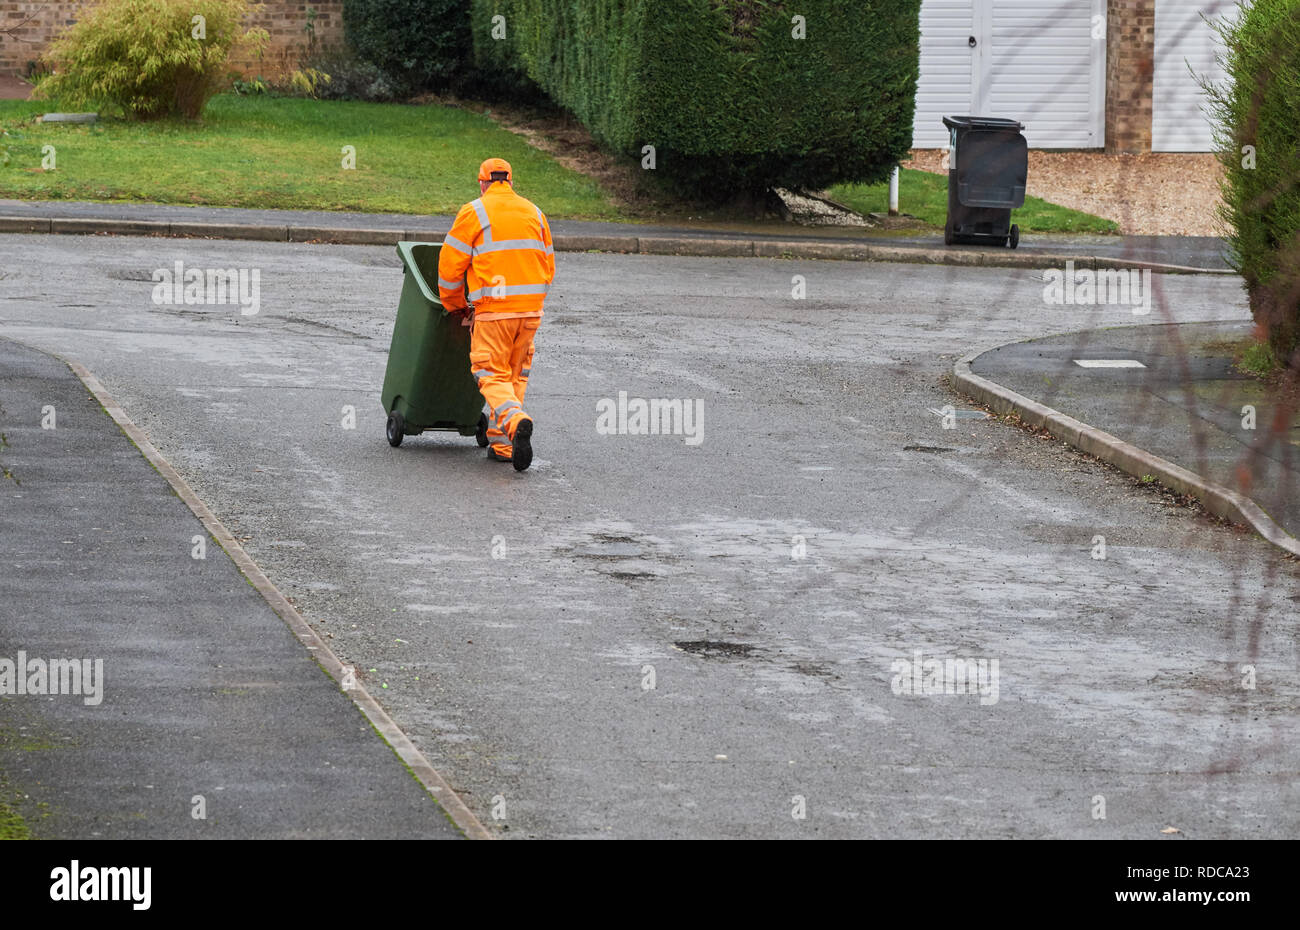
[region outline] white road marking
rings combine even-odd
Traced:
[[[1074,359],[1075,364],[1085,368],[1147,368],[1142,362],[1130,359]]]

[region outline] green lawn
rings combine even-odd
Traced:
[[[1024,208],[1012,212],[1012,220],[1024,231],[1068,233],[1093,233],[1110,234],[1118,232],[1118,225],[1112,221],[1070,209],[1032,197],[1026,197]],[[899,195],[899,210],[940,228],[945,224],[947,209],[947,176],[916,170],[905,169],[900,172]],[[861,213],[886,212],[888,208],[888,182],[875,185],[845,184],[830,188],[829,197]]]
[[[0,798],[0,840],[30,839],[30,833],[26,824],[22,817],[7,804],[4,800]]]
[[[107,120],[92,126],[34,123],[33,116],[59,109],[51,102],[0,101],[0,164],[0,197],[57,200],[128,201],[272,208],[434,214],[451,214],[477,194],[476,171],[483,158],[496,154],[512,162],[519,192],[543,204],[553,217],[615,219],[619,214],[595,181],[564,167],[482,115],[458,108],[225,95],[213,98],[200,125],[177,122],[141,123]],[[42,147],[55,146],[56,171],[42,170]],[[343,146],[355,146],[356,170],[342,170]]]
[[[248,207],[426,214],[451,214],[477,193],[476,172],[481,159],[496,154],[512,161],[520,193],[542,204],[553,218],[626,219],[595,180],[566,168],[481,114],[449,106],[364,103],[224,94],[212,99],[202,123],[167,122],[133,123],[111,118],[91,126],[35,123],[34,116],[60,109],[52,102],[0,101],[0,198],[145,202]],[[1112,233],[1118,228],[1112,222],[1030,198],[1014,218],[1025,231]],[[901,209],[940,228],[946,213],[946,177],[907,169],[901,179]],[[887,185],[836,185],[830,196],[863,213],[887,210]],[[355,170],[342,169],[343,146],[355,146]],[[42,168],[43,146],[54,145],[55,171]]]

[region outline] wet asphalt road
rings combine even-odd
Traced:
[[[1020,338],[1138,322],[1127,309],[1048,306],[1037,274],[1000,269],[562,254],[529,390],[538,461],[525,475],[487,462],[472,440],[430,433],[389,449],[378,398],[401,274],[392,248],[9,235],[0,240],[0,334],[83,361],[331,643],[488,826],[506,836],[1157,837],[1169,825],[1188,837],[1295,836],[1300,825],[1296,619],[1300,597],[1296,566],[1259,540],[1216,523],[1060,446],[994,420],[958,419],[949,431],[930,409],[961,403],[944,386],[955,357]],[[262,308],[154,305],[150,273],[179,259],[189,266],[259,268]],[[622,393],[703,403],[703,438],[601,434],[596,405]],[[896,695],[894,662],[916,656],[998,661],[996,702],[973,694]],[[1149,320],[1246,320],[1245,300],[1234,278],[1159,277],[1162,302]],[[808,299],[792,300],[792,275],[805,276]],[[1243,664],[1255,667],[1256,688],[1241,688]],[[1106,537],[1106,559],[1093,558],[1095,536]]]

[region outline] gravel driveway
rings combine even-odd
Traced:
[[[1224,234],[1214,213],[1220,202],[1219,186],[1223,171],[1214,154],[1152,153],[1137,155],[1106,155],[1099,152],[1053,152],[1030,150],[1029,155],[1028,193],[1047,201],[1115,220],[1126,235],[1170,235],[1211,236]],[[911,160],[903,166],[939,173],[943,150],[913,150]]]

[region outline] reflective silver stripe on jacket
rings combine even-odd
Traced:
[[[452,282],[442,278],[439,276],[437,279],[439,287],[449,291],[460,290],[463,286],[463,282]]]
[[[476,250],[479,254],[498,251],[523,250],[534,250],[546,253],[549,248],[543,241],[534,239],[517,239],[513,240],[504,240],[497,242],[493,242],[479,246]]]
[[[532,284],[528,285],[508,285],[496,287],[490,286],[479,288],[468,293],[467,299],[473,301],[483,297],[497,298],[509,296],[524,295],[546,295],[549,290],[549,285],[543,284]]]
[[[540,208],[534,205],[544,234],[548,231],[548,226],[545,218]],[[543,244],[544,251],[549,255],[554,255],[554,250],[553,246]]]
[[[451,235],[445,235],[442,245],[451,247],[461,252],[466,255],[472,255],[472,250],[470,246]]]
[[[476,199],[471,204],[476,213],[478,219],[480,223],[484,243],[488,244],[492,243],[491,226],[485,206],[481,199]],[[480,247],[479,251],[483,251]]]

